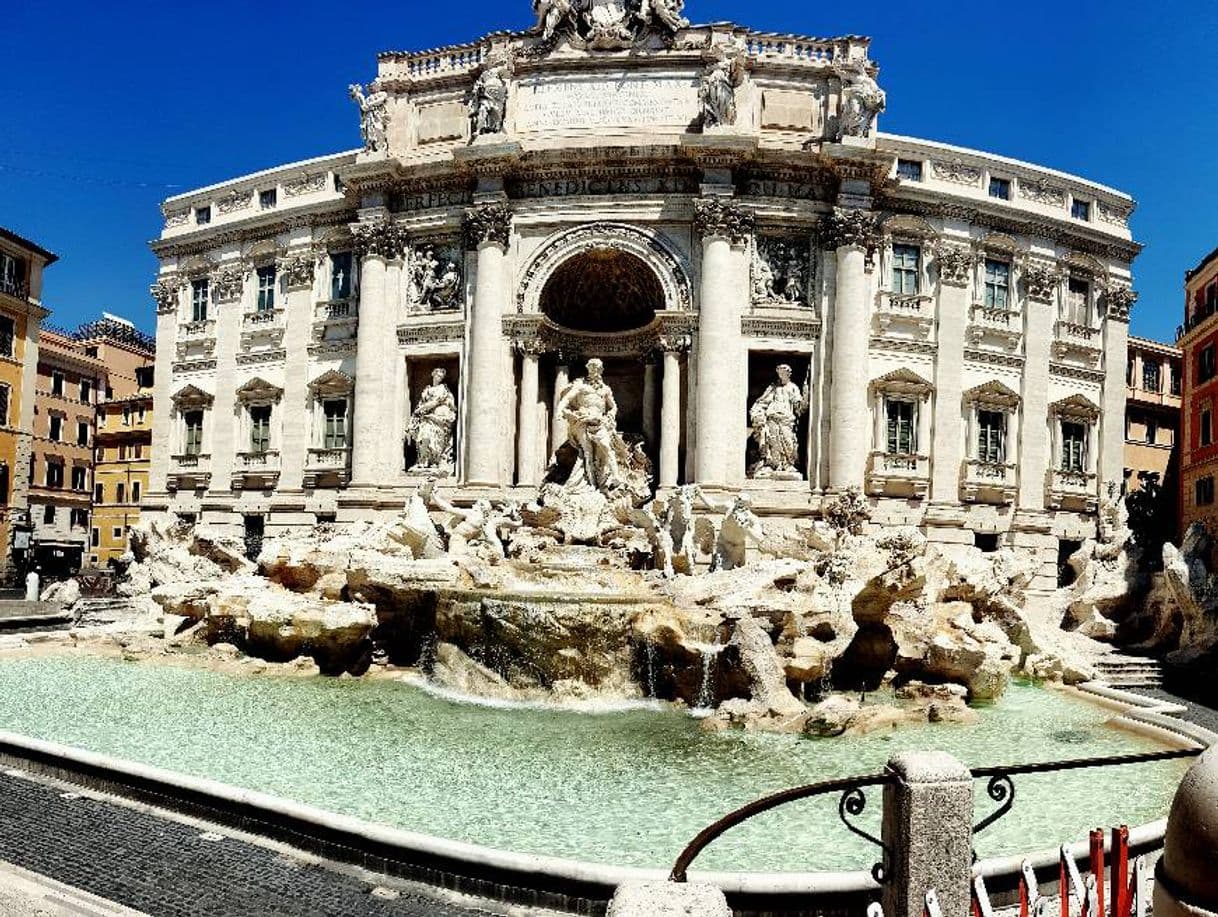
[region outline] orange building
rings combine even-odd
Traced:
[[[1124,472],[1126,491],[1140,488],[1139,474],[1143,472],[1157,473],[1162,484],[1171,488],[1175,486],[1183,380],[1180,350],[1173,346],[1138,337],[1130,337],[1128,344],[1128,359]]]
[[[1205,522],[1211,532],[1218,533],[1218,505],[1215,501],[1215,481],[1218,476],[1218,431],[1215,427],[1215,414],[1218,409],[1218,248],[1185,275],[1186,304],[1184,322],[1179,331],[1178,345],[1181,351],[1184,374],[1180,461],[1179,518],[1182,533],[1195,521]]]
[[[34,409],[35,371],[38,359],[40,324],[49,313],[41,305],[44,269],[58,260],[56,255],[0,226],[0,552],[0,573],[6,580],[19,575],[24,566],[30,545],[29,486],[29,469],[32,447],[31,431]]]

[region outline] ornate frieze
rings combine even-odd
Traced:
[[[835,208],[834,212],[823,220],[821,238],[823,246],[829,251],[852,246],[865,248],[870,255],[877,249],[880,238],[876,214],[870,211],[857,209]]]
[[[392,211],[397,212],[410,212],[441,208],[464,207],[472,202],[472,191],[463,185],[441,185],[439,186],[405,187],[396,189],[392,196]]]
[[[157,304],[157,314],[167,314],[175,312],[178,308],[179,290],[180,285],[176,282],[169,280],[161,280],[150,287],[150,293]]]
[[[931,160],[931,167],[934,177],[942,180],[968,186],[976,186],[980,183],[982,175],[982,169],[965,163],[957,158],[952,160]]]
[[[312,288],[317,262],[316,256],[312,252],[298,253],[289,254],[278,262],[277,269],[289,289]]]
[[[1066,194],[1065,190],[1042,179],[1022,178],[1018,182],[1020,196],[1033,202],[1051,206],[1064,207],[1066,200]]]
[[[515,180],[508,183],[508,195],[514,199],[541,199],[574,196],[658,195],[696,194],[700,183],[697,177],[691,174],[628,174],[613,169],[597,174],[573,174],[569,172],[557,172],[552,175],[533,175],[526,179]]]
[[[649,327],[617,335],[602,335],[575,331],[557,326],[540,315],[516,315],[503,317],[503,334],[516,346],[518,342],[532,351],[571,355],[609,357],[637,357],[652,351],[684,351],[690,347],[697,328],[697,317],[690,313],[660,315]]]
[[[974,268],[977,262],[977,252],[969,246],[942,243],[935,249],[936,261],[940,282],[948,286],[965,287],[970,286]]]
[[[727,239],[734,244],[745,244],[752,235],[755,222],[754,214],[749,210],[732,201],[714,197],[695,199],[694,204],[694,228],[696,233],[703,238],[721,237]]]
[[[1107,318],[1122,322],[1129,322],[1132,309],[1139,297],[1138,293],[1127,287],[1121,287],[1108,290],[1104,296],[1105,312]]]
[[[964,354],[966,361],[1023,370],[1025,363],[1025,358],[1019,355],[966,347]]]
[[[1131,208],[1113,206],[1101,200],[1097,202],[1097,213],[1100,221],[1106,223],[1128,229],[1130,216],[1132,212]]]
[[[354,239],[354,250],[358,258],[373,256],[388,260],[399,260],[404,257],[407,241],[405,228],[389,219],[378,220],[356,223],[351,228]]]
[[[167,229],[174,228],[185,225],[189,222],[190,210],[186,210],[170,211],[165,214],[165,226]]]
[[[1029,260],[1023,266],[1021,272],[1022,279],[1029,299],[1042,302],[1051,302],[1061,281],[1061,275],[1056,265],[1048,262]]]
[[[464,322],[449,322],[440,323],[414,324],[400,325],[397,329],[397,338],[399,345],[434,344],[440,343],[459,342],[464,340],[465,332]]]
[[[738,183],[738,192],[741,196],[751,198],[770,198],[803,201],[823,201],[830,200],[837,186],[837,178],[827,169],[810,170],[784,170],[746,171]]]
[[[237,354],[235,360],[238,365],[257,365],[269,363],[283,362],[286,358],[286,351],[282,349],[274,349],[263,351]]]
[[[752,251],[751,280],[752,302],[756,304],[806,304],[811,280],[810,242],[808,238],[790,237],[777,238],[758,235],[754,240]]]
[[[217,209],[220,214],[230,214],[246,210],[252,206],[253,192],[249,190],[242,191],[232,190],[217,202]]]
[[[455,310],[462,306],[464,289],[462,266],[464,259],[457,240],[415,244],[410,250],[410,279],[408,297],[410,311],[417,312]]]
[[[309,174],[303,172],[299,177],[284,182],[283,189],[286,197],[295,197],[308,193],[312,193],[324,190],[326,183],[326,172]]]
[[[512,223],[512,211],[506,203],[491,203],[467,209],[465,215],[465,236],[467,249],[474,250],[487,243],[494,243],[505,248],[509,245]]]
[[[1090,369],[1051,361],[1049,371],[1052,376],[1098,385],[1102,385],[1106,379],[1106,373],[1101,369]]]
[[[746,316],[742,318],[741,327],[742,335],[746,337],[774,339],[788,341],[810,341],[818,339],[821,334],[821,322],[817,319],[776,318],[761,316]]]
[[[210,276],[210,291],[215,302],[219,303],[235,301],[241,299],[246,271],[244,267],[232,266],[227,266],[221,268]]]

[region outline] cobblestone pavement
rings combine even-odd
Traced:
[[[343,868],[333,868],[305,855],[235,837],[224,829],[171,819],[145,807],[134,807],[91,794],[79,794],[65,785],[0,773],[0,860],[155,917],[254,917],[294,915],[313,917],[480,917],[531,912],[490,904],[455,903],[423,892],[418,886]]]

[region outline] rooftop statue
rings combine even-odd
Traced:
[[[363,86],[357,83],[349,87],[350,98],[359,105],[361,116],[361,134],[366,152],[379,152],[387,149],[387,109],[388,94],[383,91],[377,91],[367,94]]]
[[[690,23],[683,15],[684,0],[534,0],[533,7],[538,19],[536,27],[545,42],[554,43],[564,36],[590,49],[617,50],[631,47],[655,32],[667,38]]]
[[[505,60],[489,62],[472,89],[468,104],[472,125],[471,136],[476,137],[484,135],[502,133],[504,129],[508,94],[509,62]]]
[[[735,42],[718,47],[716,60],[711,63],[703,77],[700,92],[700,100],[702,104],[704,127],[730,126],[735,124],[737,116],[736,90],[744,81],[744,62],[743,47]]]
[[[839,117],[839,138],[848,137],[870,138],[876,117],[886,109],[886,94],[867,70],[867,60],[854,60],[835,67],[834,71],[842,81],[842,99]]]

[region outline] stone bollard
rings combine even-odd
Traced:
[[[722,890],[713,885],[667,882],[625,883],[617,889],[608,907],[607,917],[733,917]]]
[[[885,786],[882,838],[889,852],[883,894],[884,917],[922,917],[927,890],[934,890],[941,905],[941,913],[953,917],[970,914],[971,901],[970,884],[972,861],[973,784],[970,772],[956,758],[942,752],[913,752],[895,756],[887,763],[896,780]]]
[[[1215,917],[1218,913],[1218,773],[1218,745],[1204,753],[1192,766],[1182,780],[1171,805],[1165,837],[1163,854],[1156,868],[1153,904],[1154,917]]]

